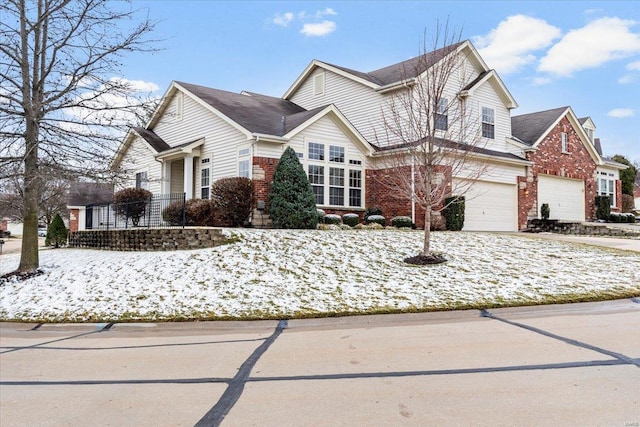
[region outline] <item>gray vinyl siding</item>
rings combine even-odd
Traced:
[[[161,164],[153,158],[154,153],[140,137],[135,137],[133,141],[125,153],[120,164],[121,168],[126,172],[127,178],[124,182],[117,186],[116,191],[125,188],[135,187],[136,183],[136,173],[146,171],[148,180],[149,190],[153,193],[161,193]]]

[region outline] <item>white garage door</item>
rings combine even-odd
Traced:
[[[497,183],[482,181],[477,181],[465,195],[465,218],[463,231],[517,231],[517,196],[516,185]]]
[[[582,180],[565,178],[547,175],[538,175],[538,213],[543,203],[548,203],[550,210],[550,219],[554,219],[566,221],[585,221],[585,200],[584,181]]]

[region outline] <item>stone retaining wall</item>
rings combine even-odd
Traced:
[[[605,236],[631,238],[640,238],[640,231],[611,227],[609,227],[605,224],[590,224],[584,223],[562,222],[555,220],[532,219],[528,221],[528,228],[524,231],[531,232],[551,232],[563,234]]]
[[[148,229],[107,230],[93,230],[77,231],[71,234],[69,241],[69,246],[75,248],[88,248],[125,251],[160,251],[209,248],[227,243],[227,239],[222,233],[220,229],[210,228],[184,228],[162,229]]]

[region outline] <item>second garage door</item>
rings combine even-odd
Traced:
[[[548,175],[538,175],[538,211],[540,214],[540,209],[543,203],[548,203],[550,210],[550,219],[554,219],[566,221],[585,221],[585,199],[584,180],[566,178]]]
[[[517,231],[517,193],[515,184],[507,184],[481,181],[477,181],[470,189],[465,196],[465,218],[463,230],[468,231]]]

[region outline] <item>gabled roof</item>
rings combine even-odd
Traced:
[[[359,83],[381,93],[392,90],[405,84],[410,85],[419,77],[440,60],[453,52],[457,53],[466,52],[467,58],[472,61],[481,72],[479,77],[469,84],[465,90],[470,92],[481,83],[491,79],[495,84],[498,93],[505,104],[509,108],[516,108],[518,105],[495,71],[490,70],[470,41],[461,41],[407,60],[369,72],[364,72],[316,60],[312,61],[286,92],[282,97],[288,100],[317,67],[328,70]]]
[[[511,122],[512,134],[528,146],[533,146],[540,141],[542,137],[548,133],[556,122],[558,122],[565,113],[569,107],[563,107],[511,117]]]
[[[152,131],[141,127],[133,127],[132,129],[146,141],[152,149],[153,148],[156,152],[161,152],[167,150],[171,148],[165,141]]]
[[[297,115],[310,113],[307,110],[287,100],[268,96],[251,93],[240,94],[182,82],[175,83],[245,129],[250,133],[257,133],[278,136],[283,136],[286,132],[287,117],[294,121]]]
[[[562,118],[566,117],[572,125],[574,129],[579,136],[583,144],[597,165],[602,165],[603,161],[602,157],[591,142],[582,125],[570,106],[563,107],[511,117],[512,130],[512,134],[529,146],[535,148],[539,145],[553,128],[559,123]]]

